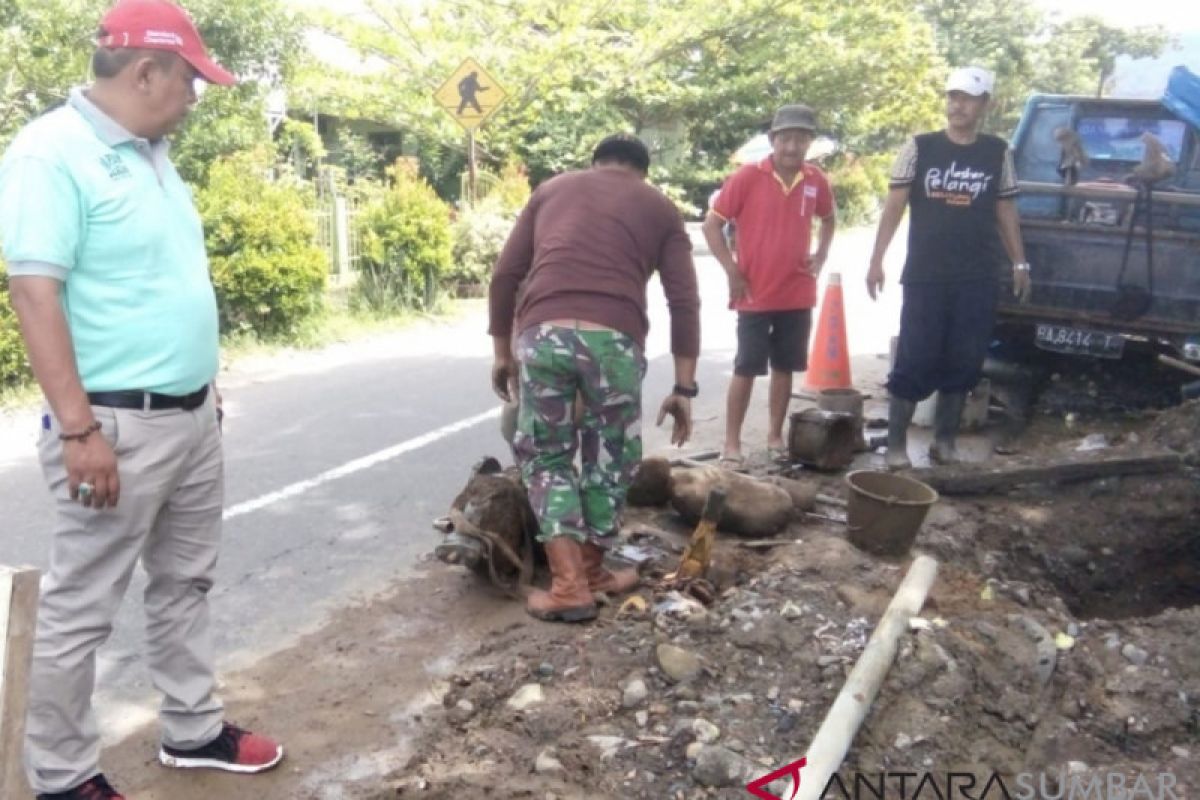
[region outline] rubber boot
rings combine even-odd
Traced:
[[[963,393],[951,393],[941,392],[938,397],[934,417],[935,438],[929,449],[930,461],[935,464],[949,465],[960,463],[956,447],[956,440],[967,395]]]
[[[639,582],[639,576],[636,569],[631,568],[612,571],[605,568],[603,562],[605,550],[590,541],[582,545],[585,570],[589,591],[611,594],[620,594],[635,588]]]
[[[889,401],[887,447],[885,462],[888,469],[893,470],[909,469],[912,465],[907,453],[907,432],[916,408],[916,403],[893,395]]]
[[[581,544],[568,536],[556,536],[545,543],[544,547],[552,576],[550,591],[533,590],[527,600],[527,612],[536,618],[547,621],[579,622],[594,619],[597,613],[592,593],[588,587]]]

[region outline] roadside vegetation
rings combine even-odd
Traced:
[[[843,224],[869,222],[884,191],[890,156],[907,135],[938,123],[940,82],[949,64],[979,63],[996,71],[1000,90],[990,129],[1008,134],[1029,91],[1092,93],[1103,89],[1118,54],[1148,55],[1160,52],[1169,39],[1162,29],[1116,30],[1091,17],[1051,20],[1026,0],[813,0],[748,0],[733,7],[700,0],[525,0],[504,4],[375,2],[353,16],[278,0],[192,0],[188,5],[217,59],[245,78],[236,88],[207,91],[172,148],[179,170],[192,185],[204,220],[226,342],[236,348],[288,345],[310,346],[447,309],[456,298],[481,295],[491,265],[532,187],[558,172],[584,166],[595,141],[616,130],[634,131],[650,144],[656,163],[650,179],[673,199],[686,217],[696,218],[731,167],[730,155],[763,127],[778,104],[800,101],[813,105],[837,150],[822,163],[836,184]],[[88,42],[108,0],[0,0],[0,150],[29,119],[60,103],[87,74]],[[430,96],[469,53],[485,65],[510,96],[478,134],[480,192],[469,200],[463,197],[467,164],[466,136]],[[0,263],[0,391],[26,386],[31,379]],[[334,195],[350,204],[351,274],[336,276],[324,219]],[[362,66],[330,63],[321,42],[338,41]]]

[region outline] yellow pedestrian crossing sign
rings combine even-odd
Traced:
[[[473,58],[467,58],[442,86],[434,92],[434,99],[444,109],[467,131],[474,130],[490,117],[509,95]]]

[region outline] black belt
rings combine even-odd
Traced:
[[[206,385],[197,391],[187,395],[177,396],[135,391],[88,392],[87,397],[91,405],[125,409],[135,409],[148,411],[173,409],[192,410],[201,406],[206,400],[209,387]]]

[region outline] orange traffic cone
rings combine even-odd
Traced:
[[[830,274],[823,299],[803,388],[816,392],[827,389],[851,389],[851,378],[846,331],[843,297],[840,272]]]

